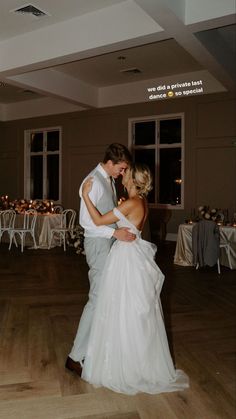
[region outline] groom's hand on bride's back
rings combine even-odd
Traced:
[[[129,228],[125,227],[123,227],[115,230],[113,236],[114,237],[118,240],[129,242],[130,242],[136,239],[136,235],[129,231]]]

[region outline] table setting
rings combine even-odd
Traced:
[[[9,195],[3,195],[0,199],[0,211],[10,210],[14,210],[16,214],[15,221],[15,227],[18,228],[22,227],[23,223],[24,217],[25,212],[32,209],[37,211],[37,216],[35,226],[35,236],[37,248],[48,249],[51,229],[58,227],[61,223],[62,215],[54,211],[55,206],[53,201],[49,200],[32,200],[22,199],[10,200]],[[30,236],[26,236],[25,246],[29,247],[33,246],[33,241]],[[58,238],[55,236],[51,245],[51,247],[57,246],[59,243]],[[4,237],[4,241],[8,241],[8,237],[6,234]]]
[[[210,207],[205,205],[206,206],[200,206],[197,211],[192,210],[189,218],[185,220],[185,222],[179,225],[178,230],[177,240],[174,258],[174,263],[181,266],[193,266],[192,236],[193,226],[201,220],[205,220],[214,221],[219,228],[220,239],[220,243],[228,243],[230,246],[230,257],[232,269],[236,269],[236,211],[230,219],[228,210],[214,209],[216,208],[210,209]],[[220,248],[220,264],[227,267],[230,267],[229,260],[224,248]]]

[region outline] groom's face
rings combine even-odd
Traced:
[[[110,168],[109,173],[110,171],[109,175],[116,179],[117,178],[121,175],[122,176],[123,176],[127,168],[128,168],[128,164],[125,162],[114,163],[111,161],[110,160],[109,170]]]
[[[124,176],[123,174],[122,182],[123,186],[127,187],[128,185],[128,183],[131,178],[131,172],[129,168],[128,167],[125,171]]]

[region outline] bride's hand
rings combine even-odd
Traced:
[[[88,195],[92,188],[93,180],[93,178],[91,177],[86,180],[84,182],[82,186],[82,195],[85,196],[83,195]]]

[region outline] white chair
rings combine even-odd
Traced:
[[[230,252],[231,254],[231,247],[229,242],[220,242],[220,249],[223,248],[225,249],[227,255],[229,266],[231,270],[233,269],[232,264],[231,257]],[[219,258],[217,262],[218,270],[219,275],[220,273],[220,263]]]
[[[23,252],[25,243],[25,237],[27,234],[31,236],[33,240],[35,250],[37,248],[35,236],[35,227],[37,215],[37,211],[33,209],[32,209],[25,211],[24,215],[23,226],[24,227],[14,228],[10,229],[9,233],[10,237],[9,251],[11,248],[13,237],[15,241],[15,236],[18,235],[20,239],[21,243],[21,252]],[[16,246],[17,246],[16,240],[15,242]]]
[[[0,243],[2,238],[2,237],[5,232],[9,233],[12,228],[14,228],[15,223],[16,213],[15,211],[10,209],[11,210],[6,210],[0,211]]]
[[[72,209],[67,209],[62,212],[62,214],[61,225],[58,227],[51,230],[49,244],[49,250],[51,247],[54,234],[55,235],[59,236],[60,240],[60,246],[63,239],[63,242],[64,252],[66,249],[66,236],[68,233],[72,233],[74,229],[76,215],[76,211]]]
[[[58,204],[59,205],[54,206],[53,209],[54,211],[53,212],[57,214],[61,214],[62,213],[64,209],[63,206]]]
[[[224,248],[226,249],[226,253],[228,258],[229,266],[231,270],[233,269],[232,266],[230,254],[230,245],[227,243],[223,244],[220,244],[220,248]],[[219,257],[217,260],[217,266],[218,274],[221,274],[220,261]],[[199,267],[199,263],[197,263],[196,268],[197,270]]]
[[[224,241],[220,241],[220,234],[219,237],[219,242],[218,239],[218,233],[219,227],[217,226],[215,226],[215,230],[211,231],[210,232],[210,239],[209,243],[211,246],[216,244],[217,247],[219,247],[219,251],[224,248],[226,252],[230,269],[233,269],[232,264],[230,253],[231,251],[231,247],[229,242]],[[220,266],[220,255],[218,251],[218,256],[216,261],[218,274],[220,275],[221,271]],[[197,227],[203,222],[208,223],[209,227],[211,222],[212,226],[214,226],[213,221],[201,221]],[[196,269],[199,269],[199,264],[200,266],[199,260],[197,257]],[[206,238],[206,233],[205,231],[204,238],[205,240]],[[212,241],[212,237],[215,241],[216,239],[216,242]],[[215,236],[217,232],[217,239]]]
[[[220,234],[218,225],[214,221],[205,219],[200,221],[193,226],[192,233],[193,264],[195,265],[197,270],[200,267],[208,266],[212,267],[217,264],[218,274],[220,274],[219,251],[220,253]]]

